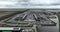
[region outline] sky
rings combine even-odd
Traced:
[[[60,3],[60,0],[26,0],[24,1],[24,0],[0,0],[0,7],[3,7],[4,8],[4,7],[16,7],[16,8],[60,8],[60,4],[59,4]],[[55,5],[51,5],[51,4],[55,4]],[[26,2],[25,2],[26,1]],[[58,5],[57,5],[58,4]]]

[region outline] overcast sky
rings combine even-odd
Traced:
[[[57,5],[55,6],[55,5],[53,5],[53,6],[51,5],[51,6],[46,6],[46,3],[47,5],[50,5],[50,4],[60,4],[60,0],[0,0],[0,7],[17,7],[17,8],[20,7],[21,8],[23,7],[23,8],[26,7],[26,8],[29,8],[30,7],[31,8],[32,7],[32,8],[60,8],[60,5]],[[30,4],[33,4],[34,5],[34,7],[31,5]],[[40,6],[39,4],[44,4]],[[27,5],[28,3],[30,6]],[[37,4],[35,5],[35,4]],[[24,1],[25,1],[25,2]],[[23,5],[22,5],[23,4]],[[24,5],[25,5],[25,6]],[[36,6],[37,5],[37,6]],[[45,6],[44,5],[45,5]]]

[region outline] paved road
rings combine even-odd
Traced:
[[[50,19],[57,23],[57,25],[55,26],[41,26],[40,29],[41,32],[59,32],[59,23],[58,18],[54,19]],[[57,17],[57,16],[56,15],[56,17]]]
[[[58,31],[59,29],[59,25],[58,18],[54,19],[50,19],[57,23],[57,25],[55,26],[40,26],[40,31],[43,32],[60,32]],[[18,15],[14,17],[19,17],[19,15]],[[31,17],[30,15],[29,18]],[[57,17],[57,16],[56,15],[56,17]],[[34,22],[34,21],[33,20],[33,22]],[[38,23],[38,22],[37,21],[37,23]]]
[[[59,25],[58,18],[54,19],[52,19],[53,21],[57,23],[57,25],[55,26],[41,26],[39,27],[41,32],[59,32],[58,29],[59,29]],[[16,15],[11,19],[8,21],[12,21],[10,22],[15,21],[12,23],[16,22],[18,22],[13,20],[13,19],[20,16],[20,14],[18,14]],[[30,18],[34,19],[33,18],[31,15],[26,19]],[[56,15],[56,17],[57,17],[57,16]],[[34,21],[33,20],[33,22],[34,22]],[[37,21],[37,23],[38,23],[38,22]]]

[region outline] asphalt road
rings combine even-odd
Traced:
[[[58,24],[55,26],[41,26],[40,29],[41,32],[59,32],[59,23],[58,18],[54,19],[50,19],[52,20],[56,23]],[[57,17],[57,16],[56,15],[56,17]]]
[[[55,26],[40,26],[39,28],[41,32],[60,32],[58,31],[59,29],[59,23],[58,18],[54,19],[50,19],[57,23],[57,25]],[[8,20],[12,22],[13,21],[13,23],[18,21],[13,20],[16,19],[15,18],[20,16],[20,14],[16,14],[18,15],[15,15],[12,19]],[[27,19],[28,21],[29,19],[34,20],[33,19],[32,15],[29,15]],[[57,16],[56,15],[56,17],[57,17]],[[33,21],[33,22],[34,22],[35,21]],[[37,21],[37,23],[38,23],[38,22]],[[32,18],[32,19],[31,19],[31,18]]]
[[[50,19],[56,23],[58,24],[55,26],[40,26],[39,28],[41,32],[59,32],[59,23],[58,18],[54,19]],[[33,19],[32,15],[31,15],[26,19],[32,18]],[[12,18],[19,17],[19,14],[14,17]],[[56,14],[55,16],[57,17]],[[37,21],[36,23],[38,23]],[[12,20],[12,19],[11,18],[11,20]],[[34,22],[34,21],[33,20],[33,22]]]

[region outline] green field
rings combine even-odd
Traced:
[[[0,11],[0,14],[7,14],[16,13],[14,11]]]

